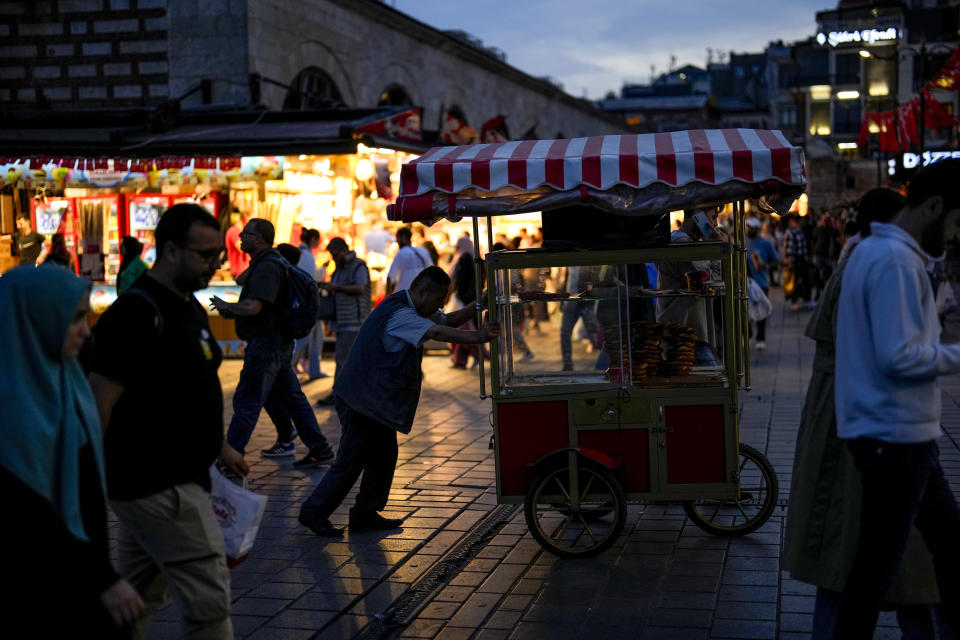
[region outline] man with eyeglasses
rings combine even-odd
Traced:
[[[230,614],[231,591],[223,538],[209,499],[209,468],[219,455],[228,468],[239,475],[248,472],[242,457],[223,440],[223,396],[217,372],[222,353],[210,331],[207,314],[192,292],[206,287],[219,265],[222,246],[218,222],[203,208],[194,204],[178,204],[166,211],[156,229],[157,260],[154,267],[141,276],[103,315],[94,329],[90,380],[105,433],[104,442],[108,497],[119,522],[118,569],[145,601],[146,613],[134,623],[133,638],[146,637],[151,616],[167,599],[168,585],[177,599],[187,637],[233,638]]]
[[[224,318],[234,318],[237,336],[246,341],[244,363],[233,399],[234,414],[227,433],[227,440],[234,449],[243,453],[250,439],[262,408],[267,410],[278,431],[276,443],[262,453],[276,455],[294,455],[293,440],[298,433],[309,449],[305,456],[293,462],[295,467],[316,467],[332,461],[334,453],[320,430],[313,410],[302,391],[292,364],[294,339],[284,333],[279,314],[279,306],[289,290],[286,262],[273,247],[275,231],[271,222],[255,217],[249,221],[240,235],[242,250],[251,256],[250,267],[241,277],[242,287],[238,303],[228,303],[214,295],[210,301]]]

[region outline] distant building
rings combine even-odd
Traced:
[[[0,17],[0,111],[60,111],[78,109],[156,107],[173,100],[184,108],[206,105],[245,107],[261,105],[273,110],[303,110],[408,105],[421,108],[422,129],[439,131],[448,112],[478,129],[484,122],[503,114],[513,137],[530,131],[541,137],[578,136],[623,131],[622,123],[585,100],[569,95],[553,80],[534,77],[507,63],[505,54],[462,31],[437,30],[377,0],[306,0],[296,3],[243,0],[50,0],[4,2]]]
[[[767,50],[770,111],[774,126],[794,142],[805,145],[809,170],[811,207],[829,205],[889,181],[892,160],[894,174],[904,166],[904,154],[887,154],[879,151],[877,129],[871,128],[866,148],[860,148],[858,137],[865,112],[888,112],[909,101],[943,65],[957,45],[960,22],[960,4],[955,0],[911,0],[904,2],[841,0],[836,8],[816,13],[817,31],[809,39],[789,45],[774,43]],[[957,149],[956,127],[939,131],[928,128],[924,131],[925,150]],[[949,113],[958,114],[957,91],[932,91],[932,95]],[[908,165],[917,164],[908,157]]]
[[[756,128],[768,127],[770,118],[767,95],[766,62],[765,54],[732,54],[728,63],[710,64],[706,70],[690,64],[658,77],[649,85],[624,85],[619,98],[603,100],[598,103],[601,109],[621,115],[628,124],[646,132],[657,132],[690,129],[739,127]]]

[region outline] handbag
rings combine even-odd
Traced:
[[[243,479],[243,486],[238,485],[225,477],[215,465],[210,467],[211,489],[210,496],[212,507],[223,534],[228,567],[233,568],[242,562],[252,548],[262,520],[268,497],[248,490],[246,478]]]
[[[748,312],[749,320],[753,322],[758,322],[766,319],[773,312],[773,305],[763,290],[753,279],[748,277],[747,280],[748,305]]]
[[[331,294],[321,293],[319,299],[318,316],[318,320],[325,321],[334,321],[336,318],[336,308],[335,295]]]

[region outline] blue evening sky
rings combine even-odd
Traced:
[[[672,53],[678,66],[689,64],[705,66],[708,47],[725,52],[761,52],[771,40],[790,42],[807,38],[816,31],[815,11],[837,7],[834,0],[476,0],[385,0],[389,5],[439,29],[462,29],[482,39],[485,45],[503,49],[510,64],[534,76],[550,75],[561,82],[569,94],[597,99],[610,90],[618,91],[624,82],[648,83],[653,64],[658,74],[668,69]]]

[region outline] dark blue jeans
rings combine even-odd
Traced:
[[[277,427],[279,439],[286,441],[290,440],[288,425],[292,422],[310,451],[321,451],[330,445],[321,433],[313,410],[302,391],[291,364],[293,342],[285,342],[279,346],[270,337],[256,337],[247,342],[243,367],[233,399],[234,414],[227,432],[227,442],[236,450],[243,452],[252,434],[261,410],[265,408]]]
[[[591,343],[595,343],[597,326],[593,302],[568,301],[564,303],[562,310],[560,331],[561,351],[564,370],[573,370],[572,347],[572,333],[578,319],[582,319],[586,331]]]
[[[397,431],[355,411],[336,396],[335,405],[342,427],[342,433],[335,461],[301,508],[327,518],[340,505],[359,477],[363,475],[353,511],[359,513],[368,513],[382,510],[386,505],[395,470],[398,454]]]
[[[870,438],[857,438],[847,443],[862,477],[863,495],[858,549],[838,612],[835,637],[854,640],[872,638],[882,602],[898,571],[912,524],[917,526],[933,556],[938,586],[944,611],[954,636],[960,636],[960,511],[939,462],[939,449],[934,441],[910,444],[893,444]]]

